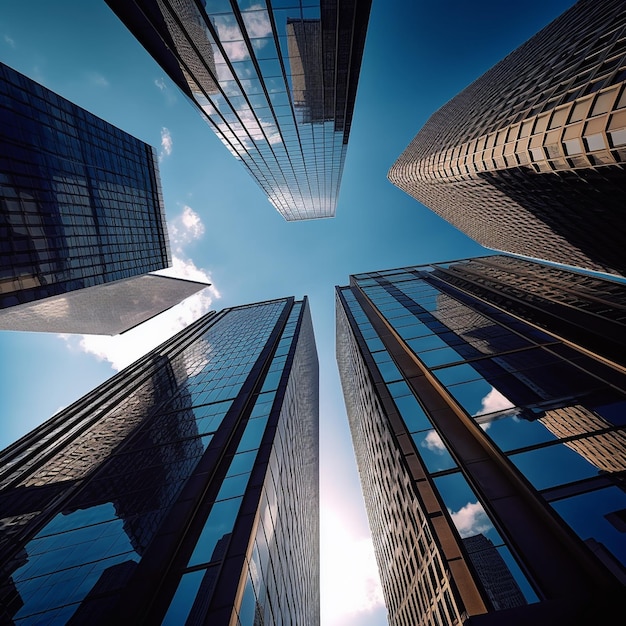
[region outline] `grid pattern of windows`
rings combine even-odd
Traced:
[[[407,471],[378,396],[340,302],[337,308],[337,336],[339,368],[345,391],[346,405],[374,543],[390,624],[405,626],[416,624],[435,626],[460,624],[463,607],[455,598],[453,581],[439,546],[427,521],[427,509],[413,490],[411,473]],[[368,347],[375,351],[372,355],[380,365],[392,360],[351,292],[346,289],[341,292],[353,317],[358,325],[358,332]],[[389,384],[398,407],[413,405],[413,424],[422,418],[427,428],[431,427],[418,402],[409,398],[408,387],[401,388],[402,382]],[[384,366],[376,369],[385,380]]]
[[[277,616],[275,623],[288,623],[290,616],[317,610],[318,588],[317,550],[317,492],[317,376],[314,341],[309,321],[304,342],[299,342],[299,321],[309,313],[304,304],[285,299],[235,308],[203,318],[54,418],[48,423],[4,451],[0,505],[2,516],[3,579],[0,586],[4,618],[20,625],[45,619],[46,623],[66,623],[69,619],[109,624],[115,612],[134,623],[125,593],[138,603],[137,614],[144,615],[160,602],[165,623],[180,624],[206,614],[212,588],[221,581],[217,573],[256,538],[239,518],[248,519],[248,508],[263,510],[259,478],[265,476],[268,450],[282,469],[267,472],[264,502],[268,502],[271,480],[277,480],[264,526],[272,559],[259,562],[269,578],[255,572],[253,581],[259,591],[256,604]],[[232,598],[232,610],[242,626],[255,623],[245,617],[240,595]],[[153,588],[146,599],[132,590],[146,587],[145,569]],[[174,555],[165,555],[174,528]],[[239,569],[242,582],[250,572],[241,562]],[[272,518],[285,527],[281,530],[268,525]],[[280,415],[278,434],[271,414]],[[261,583],[267,586],[269,597],[261,596]],[[183,513],[191,502],[196,502],[188,516]],[[293,392],[284,396],[288,379]],[[195,596],[201,586],[200,600],[194,605]],[[298,345],[301,361],[293,358]],[[169,563],[186,563],[178,570]],[[295,495],[308,494],[301,503]],[[165,559],[158,568],[153,560]],[[270,563],[276,571],[270,578]]]
[[[191,0],[135,0],[136,8],[117,0],[107,2],[176,82],[193,100],[226,148],[243,163],[265,192],[273,206],[289,221],[329,217],[334,215],[350,129],[370,4],[370,0],[353,0],[340,6],[329,0],[209,0],[202,5]],[[145,29],[155,29],[161,38],[172,43],[169,50],[145,40]],[[135,9],[141,10],[146,21],[138,24]]]
[[[489,247],[533,257],[615,273],[626,273],[621,245],[614,233],[624,230],[622,203],[626,149],[626,12],[621,0],[582,0],[464,90],[431,117],[389,171],[390,180],[478,242]]]
[[[2,308],[164,268],[169,265],[168,241],[155,152],[153,148],[62,98],[6,66],[0,64],[0,142],[2,149],[0,159],[0,304]]]
[[[317,436],[309,416],[317,411],[317,398],[301,386],[300,380],[312,377],[311,367],[315,359],[311,351],[313,334],[310,319],[306,316],[300,331],[301,338],[295,352],[291,375],[288,380],[255,523],[254,542],[249,546],[243,582],[244,591],[238,614],[240,626],[263,624],[319,624],[319,518],[316,512],[318,505],[318,459]],[[275,357],[278,366],[291,341],[288,323]],[[288,557],[289,551],[298,558]]]
[[[452,530],[489,611],[531,606],[550,596],[550,577],[542,581],[536,571],[547,564],[522,545],[530,532],[527,521],[519,527],[512,518],[512,506],[494,495],[493,481],[516,475],[518,494],[554,517],[563,542],[574,532],[584,560],[592,551],[610,587],[626,584],[626,555],[622,538],[622,518],[626,503],[622,482],[626,473],[626,379],[621,365],[593,357],[589,345],[598,338],[566,327],[567,315],[582,327],[593,328],[599,316],[606,341],[624,336],[623,304],[626,288],[618,283],[507,257],[487,257],[352,276],[350,287],[338,288],[338,361],[380,569],[392,623],[403,624],[398,595],[411,588],[415,573],[407,579],[407,557],[400,558],[402,537],[424,518],[417,514],[407,522],[406,504],[396,513],[393,502],[380,506],[379,498],[412,498],[423,471],[445,510],[441,518],[426,517],[434,536],[440,540],[443,518]],[[490,471],[480,457],[483,444],[499,457]],[[542,329],[520,320],[537,320],[542,309],[550,313]],[[465,597],[467,587],[456,574],[449,583]],[[514,290],[515,306],[510,312],[502,303]],[[391,461],[404,456],[406,466]],[[420,581],[422,592],[435,594]],[[413,613],[414,624],[426,618]],[[576,339],[580,339],[584,350],[576,349]]]

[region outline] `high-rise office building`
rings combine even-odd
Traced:
[[[626,483],[626,369],[604,342],[611,338],[623,343],[626,306],[626,285],[524,260],[496,255],[480,258],[353,275],[349,286],[337,288],[337,355],[344,393],[390,624],[504,625],[560,625],[611,623],[612,610],[624,611],[626,576]]]
[[[488,71],[433,114],[389,171],[388,179],[463,232],[488,248],[590,269],[626,275],[626,257],[620,235],[626,228],[624,212],[626,145],[626,5],[620,0],[582,0]]]
[[[156,156],[153,148],[88,112],[5,65],[0,65],[0,328],[22,330],[51,330],[61,332],[120,332],[164,310],[207,285],[141,275],[170,266],[170,254]],[[141,303],[124,297],[130,291],[141,295]]]
[[[285,298],[209,313],[0,453],[0,621],[4,624],[198,624],[255,626],[259,624],[319,624],[318,371],[317,358],[308,302]]]
[[[227,149],[242,162],[267,195],[270,202],[287,221],[330,217],[334,216],[351,125],[371,0],[350,0],[340,3],[329,0],[284,0],[269,2],[222,0],[106,0],[108,4],[177,85],[194,103]]]

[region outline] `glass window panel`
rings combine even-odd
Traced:
[[[405,423],[409,433],[430,429],[432,425],[429,420],[423,409],[415,397],[412,395],[405,395],[399,398],[395,398],[395,402],[400,413]]]
[[[263,93],[261,82],[258,78],[249,78],[241,81],[242,87],[245,92],[250,96]],[[265,97],[262,102],[266,102]]]
[[[587,145],[588,150],[591,151],[601,150],[605,149],[605,142],[602,134],[598,133],[593,135],[585,136],[584,139]]]
[[[420,337],[430,336],[434,336],[432,330],[415,318],[412,318],[412,322],[404,326],[396,326],[398,334],[409,343],[410,346],[416,351],[411,344],[410,340]]]
[[[239,609],[239,622],[241,626],[254,626],[259,623],[255,619],[256,596],[255,595],[250,576],[248,573],[243,597]]]
[[[407,343],[416,354],[420,356],[421,352],[443,347],[447,347],[447,345],[438,335],[430,334],[432,335],[425,336],[408,341]]]
[[[525,602],[520,601],[518,604],[517,599],[512,599],[507,591],[503,602],[496,599],[497,604],[497,609],[509,608],[510,604],[512,600],[515,606],[519,606],[528,603],[538,602],[539,599],[509,549],[504,546],[500,546],[494,549],[502,560],[517,584],[524,598]],[[506,586],[508,576],[505,571],[504,576],[504,583]],[[493,590],[497,593],[498,586]],[[487,555],[488,560],[491,555]]]
[[[598,468],[593,465],[576,452],[563,444],[556,444],[547,447],[511,455],[509,458],[531,483],[536,489],[544,489],[594,476],[599,473]]]
[[[419,358],[429,367],[447,364],[463,360],[457,351],[449,347],[423,352],[419,354]]]
[[[614,486],[579,495],[552,503],[553,507],[583,540],[593,545],[591,541],[597,541],[613,554],[622,564],[626,567],[626,542],[623,537],[626,530],[626,495],[622,489]]]
[[[236,75],[240,79],[248,79],[256,76],[256,70],[251,60],[243,60],[232,65]],[[231,101],[232,106],[239,112],[240,116],[245,114],[244,107],[237,106],[237,103]],[[246,54],[246,58],[248,58],[247,53]],[[246,107],[249,111],[250,108]]]
[[[216,499],[216,501],[224,500],[238,496],[242,496],[245,492],[246,487],[249,479],[250,473],[245,473],[243,474],[238,474],[234,476],[228,475],[223,481]]]
[[[235,454],[232,460],[227,475],[234,476],[238,474],[251,472],[257,452],[255,451],[249,451],[247,452]]]
[[[260,60],[259,64],[261,71],[262,76],[265,78],[274,77],[278,77],[282,76],[282,70],[280,64],[278,60],[266,59],[268,60]],[[274,91],[281,90],[279,85],[275,85]]]
[[[201,533],[195,548],[189,560],[188,566],[192,566],[211,561],[217,542],[232,531],[236,517],[243,497],[239,497],[214,503],[206,523]]]
[[[261,391],[264,392],[277,389],[282,373],[282,368],[281,370],[270,372],[267,374]]]
[[[223,13],[230,12],[231,10],[230,0],[205,0],[205,9],[208,15],[211,15],[217,13]]]
[[[272,0],[271,4],[273,8],[278,9],[278,8],[282,9],[287,8],[295,8],[300,9],[300,0]]]
[[[506,452],[515,449],[555,440],[556,436],[545,427],[535,416],[529,415],[530,420],[517,413],[510,415],[481,418],[477,420],[481,427],[500,448]]]
[[[435,372],[437,377],[446,387],[450,385],[477,380],[481,378],[480,374],[469,363],[440,369]]]
[[[251,414],[250,419],[254,419],[258,417],[266,416],[270,414],[272,406],[275,396],[275,390],[270,392],[264,393],[259,394],[255,403],[255,405]]]
[[[373,352],[386,349],[383,343],[379,338],[375,337],[374,338],[368,339],[367,338],[366,343],[369,348],[371,352]]]
[[[311,6],[303,9],[302,13],[304,19],[320,19],[320,10],[319,6]]]
[[[259,448],[267,422],[267,417],[263,417],[253,420],[249,420],[239,444],[237,452],[242,452]]]
[[[390,382],[400,380],[403,378],[400,372],[393,362],[389,361],[378,364],[378,368],[382,377],[385,382]]]
[[[608,422],[613,425],[618,426],[626,425],[626,401],[611,403],[593,407],[593,410]]]
[[[402,381],[401,382],[397,382],[386,385],[389,391],[394,399],[404,396],[408,395],[412,395],[412,393],[406,382]]]
[[[418,453],[424,462],[429,472],[437,472],[455,468],[456,464],[438,433],[434,430],[429,430],[411,435],[416,446]]]
[[[444,502],[461,537],[467,537],[482,534],[488,538],[496,545],[502,545],[502,540],[471,487],[459,471],[451,474],[434,478],[435,484]]]
[[[219,40],[222,42],[241,41],[243,38],[235,17],[231,12],[230,14],[218,15],[212,18],[212,21],[217,31]]]
[[[513,408],[514,404],[496,388],[483,380],[479,380],[448,387],[449,391],[457,401],[470,415],[475,416],[487,414]],[[532,401],[536,400],[533,396]]]
[[[242,11],[242,18],[244,22],[246,32],[251,39],[256,38],[264,38],[269,37],[272,33],[272,27],[268,12],[265,9],[260,3],[256,3],[247,9]]]
[[[163,621],[161,626],[178,626],[184,623],[188,616],[200,586],[201,582],[206,570],[193,571],[183,575]]]
[[[256,58],[260,60],[265,59],[276,59],[278,57],[273,38],[267,38],[253,39],[252,43]]]

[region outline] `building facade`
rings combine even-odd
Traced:
[[[626,581],[626,545],[624,538],[626,507],[626,369],[597,336],[623,341],[626,285],[515,258],[494,256],[354,275],[349,286],[337,288],[337,355],[352,436],[391,625],[559,625],[610,623],[613,610],[623,613]]]
[[[247,169],[267,195],[270,202],[287,221],[330,217],[334,216],[351,125],[371,0],[352,0],[340,3],[329,0],[283,0],[271,2],[216,0],[201,3],[194,0],[106,0],[108,4],[177,85],[192,101],[225,146]]]
[[[91,334],[116,335],[127,331],[161,313],[208,286],[204,283],[154,274],[144,274],[77,290],[0,310],[0,330],[76,334]]]
[[[432,115],[389,171],[388,179],[457,228],[488,248],[590,269],[626,275],[626,257],[618,234],[625,231],[623,200],[626,184],[626,7],[620,0],[582,0],[505,58]]]
[[[188,281],[145,277],[146,273],[168,267],[171,261],[156,154],[152,147],[88,112],[5,65],[0,66],[0,328],[15,330],[43,330],[97,333],[120,332],[170,307],[207,285]],[[129,291],[141,296],[141,303],[127,296]]]
[[[2,452],[0,488],[1,622],[5,624],[238,624],[319,624],[318,367],[308,302],[286,298],[209,313]]]

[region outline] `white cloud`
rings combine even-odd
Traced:
[[[272,31],[271,23],[268,12],[262,4],[256,4],[251,6],[247,10],[242,12],[242,17],[246,27],[246,31],[251,39],[267,37],[271,35]]]
[[[168,222],[168,230],[172,247],[177,254],[181,255],[183,247],[192,242],[201,238],[205,232],[205,228],[199,215],[188,205],[184,205],[182,213]]]
[[[189,206],[185,206],[182,215],[182,222],[190,236],[194,239],[200,238],[204,233],[205,229],[198,214]]]
[[[477,502],[471,503],[469,502],[457,512],[449,511],[455,525],[462,538],[484,533],[491,529],[492,525],[487,516],[481,504]]]
[[[87,72],[87,78],[90,84],[97,87],[108,87],[110,84],[106,77],[101,74],[97,72]]]
[[[219,38],[230,61],[234,62],[248,60],[250,56],[239,27],[233,16],[223,15],[215,18],[215,24],[217,28]],[[269,37],[272,33],[272,27],[268,12],[261,4],[251,6],[246,11],[242,12],[242,16],[248,36],[253,40]],[[216,53],[215,62],[219,65],[220,61]]]
[[[328,626],[339,626],[345,623],[347,617],[376,610],[384,606],[384,602],[372,543],[370,538],[357,537],[352,534],[346,524],[335,511],[321,508],[321,622]]]
[[[516,406],[496,389],[492,387],[491,391],[481,400],[481,409],[474,415],[483,415],[495,412],[509,409]]]
[[[177,98],[174,91],[168,88],[168,85],[163,77],[159,77],[154,80],[154,84],[160,91],[164,98],[167,105],[170,106],[177,102]]]
[[[114,336],[88,335],[60,335],[67,343],[70,348],[94,355],[99,360],[109,362],[114,370],[119,371],[162,343],[169,338],[209,311],[214,300],[221,296],[214,286],[209,286],[168,310],[123,334]],[[212,281],[207,271],[197,268],[192,261],[173,256],[173,267],[154,273],[210,283]]]
[[[4,41],[12,48],[15,48],[16,46],[15,42],[13,38],[6,34],[3,37]]]
[[[218,289],[211,285],[186,299],[177,305],[121,335],[112,336],[92,335],[58,335],[66,341],[69,348],[91,354],[100,360],[109,362],[114,370],[118,371],[136,360],[172,336],[209,311],[214,300],[220,297]],[[207,283],[212,283],[211,277],[207,271],[196,266],[192,260],[186,257],[183,250],[185,245],[203,236],[205,229],[200,217],[191,207],[185,205],[181,214],[168,223],[168,229],[173,250],[172,257],[172,267],[155,272],[155,274]]]
[[[203,269],[197,267],[192,260],[180,258],[174,254],[172,258],[172,267],[166,268],[152,273],[159,275],[167,276],[208,283],[213,282],[208,272]],[[214,298],[219,298],[220,294],[216,288],[212,287]]]
[[[428,434],[422,442],[421,441],[421,446],[426,448],[429,450],[439,454],[442,454],[446,452],[446,448],[440,436],[436,431],[432,430]]]
[[[161,151],[159,157],[161,160],[164,156],[168,156],[172,153],[173,143],[172,138],[169,130],[165,126],[161,130]]]

